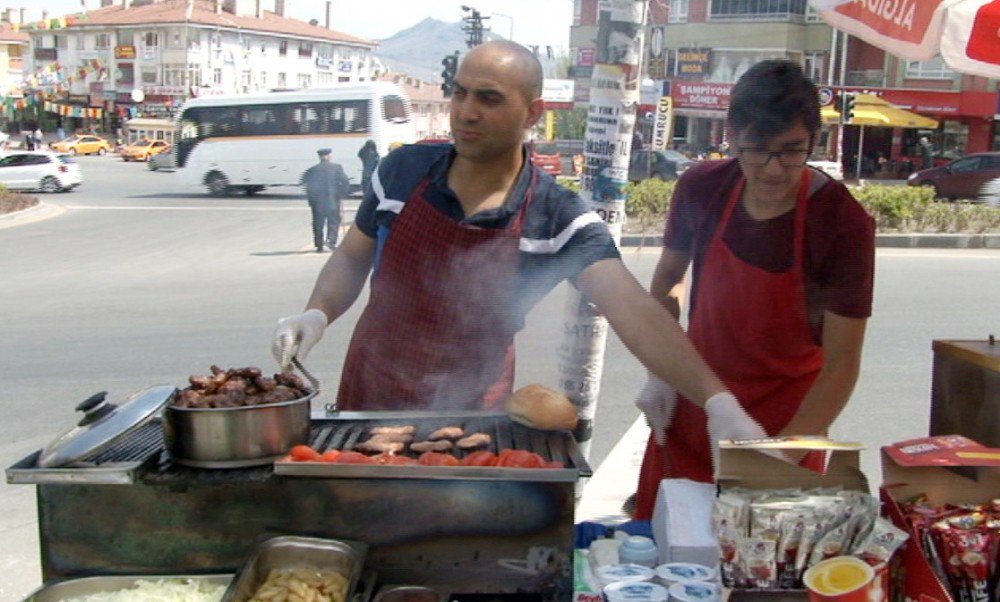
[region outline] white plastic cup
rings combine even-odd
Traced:
[[[677,562],[675,563],[669,563],[657,566],[655,570],[660,583],[668,587],[676,583],[703,582],[715,580],[717,576],[715,569],[700,564]]]
[[[668,602],[669,596],[668,590],[662,586],[651,582],[617,582],[604,587],[603,592],[607,602]]]
[[[707,582],[680,582],[672,585],[668,588],[669,598],[669,602],[718,602],[720,598],[720,588],[717,583]]]
[[[628,536],[621,544],[619,551],[619,558],[621,563],[626,564],[636,564],[652,568],[656,566],[658,561],[658,554],[656,546],[652,539],[644,536]]]

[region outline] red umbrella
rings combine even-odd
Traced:
[[[835,27],[902,58],[910,60],[927,60],[939,54],[953,71],[1000,79],[1000,0],[808,0],[826,22]]]

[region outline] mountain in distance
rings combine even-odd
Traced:
[[[468,50],[466,43],[466,34],[462,29],[463,21],[448,23],[428,17],[414,25],[380,41],[380,46],[372,53],[378,58],[393,72],[401,72],[428,82],[440,82],[443,68],[441,62],[444,57],[457,51],[463,56]],[[484,31],[484,40],[488,41],[505,38],[490,31]]]

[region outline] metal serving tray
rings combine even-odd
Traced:
[[[274,569],[301,568],[311,568],[336,571],[348,579],[348,585],[345,600],[353,600],[361,578],[367,547],[364,543],[310,537],[290,536],[282,536],[269,539],[258,545],[256,551],[236,574],[223,598],[223,602],[245,602],[253,597],[258,588],[265,582],[270,571]]]
[[[160,580],[201,582],[208,585],[221,586],[226,586],[230,584],[233,578],[233,574],[216,574],[212,575],[169,575],[117,576],[99,576],[79,578],[55,582],[44,586],[31,593],[21,602],[60,602],[74,598],[105,592],[113,592],[133,588],[139,580],[152,581]]]
[[[455,412],[444,414],[424,412],[341,412],[335,417],[313,418],[309,445],[321,453],[329,449],[350,450],[368,438],[373,427],[382,426],[413,425],[415,440],[420,441],[439,428],[451,425],[461,426],[466,433],[481,432],[491,435],[491,443],[486,449],[496,453],[505,448],[530,451],[550,460],[561,461],[566,468],[538,468],[349,464],[293,461],[286,457],[275,462],[274,471],[277,475],[336,478],[470,479],[485,480],[558,482],[574,482],[581,477],[591,476],[592,472],[569,431],[542,431],[529,428],[510,420],[506,414],[474,412]],[[460,458],[476,450],[448,452]]]

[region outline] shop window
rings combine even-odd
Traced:
[[[158,76],[156,68],[142,68],[141,73],[141,83],[144,84],[153,85],[158,84]]]
[[[311,87],[311,76],[308,74],[298,74],[298,86],[301,88],[307,88]]]
[[[686,23],[688,20],[689,0],[670,0],[668,15],[668,23]]]
[[[711,0],[709,12],[709,20],[716,20],[741,21],[745,20],[766,21],[795,21],[802,22],[805,18],[806,0]]]
[[[278,88],[287,88],[287,75],[283,72],[279,72],[277,75],[277,82],[276,84]]]
[[[948,68],[945,64],[941,56],[937,56],[927,61],[906,61],[906,78],[932,79],[951,79],[955,77],[955,72]]]
[[[213,68],[213,85],[218,86],[222,85],[222,68]]]
[[[333,74],[329,72],[318,72],[317,75],[317,86],[328,86],[334,84]]]
[[[267,71],[260,71],[258,79],[258,88],[266,90],[268,83]]]

